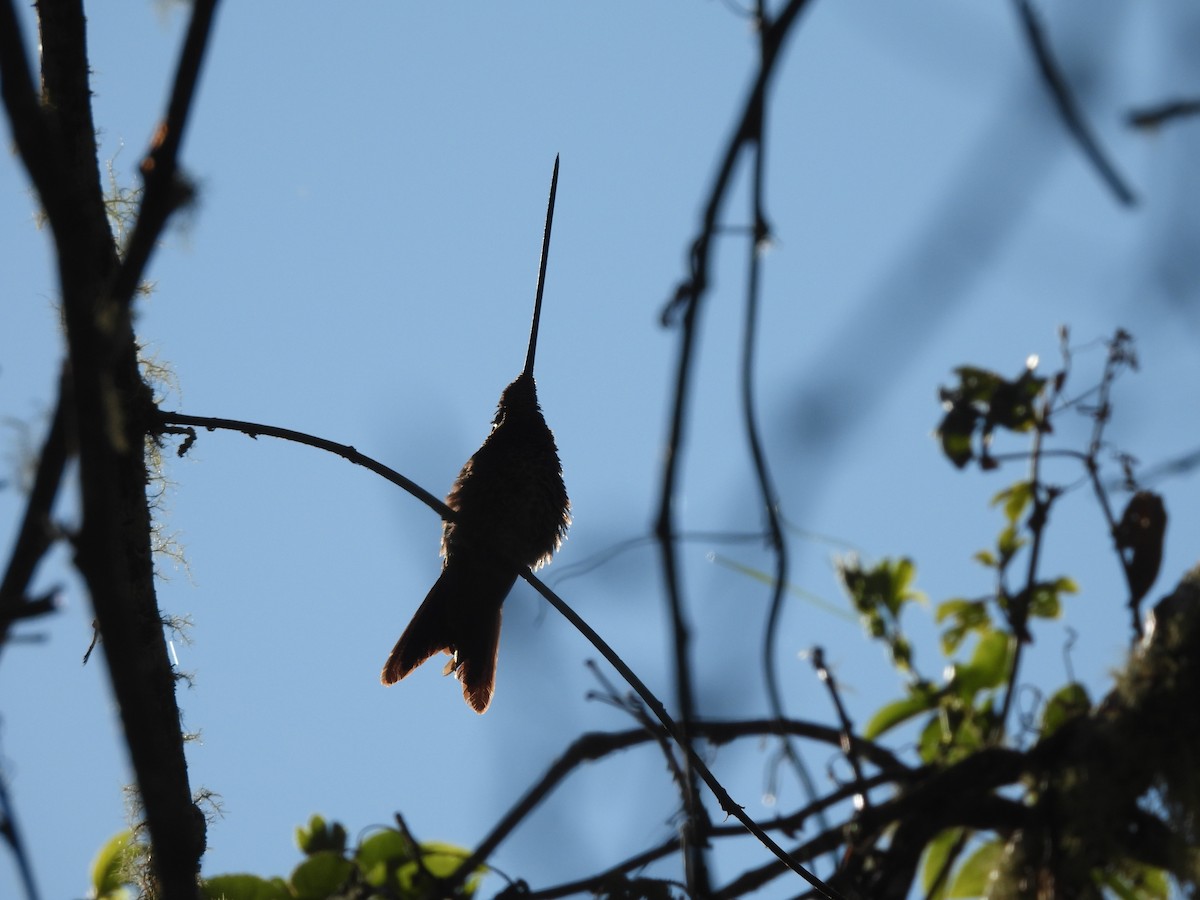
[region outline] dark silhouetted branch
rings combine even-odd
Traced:
[[[1200,115],[1200,99],[1186,99],[1165,102],[1160,104],[1131,110],[1127,117],[1127,123],[1132,127],[1147,130],[1154,130],[1179,119]]]
[[[73,417],[71,406],[69,376],[65,371],[60,379],[58,402],[38,459],[37,469],[21,523],[0,588],[0,651],[4,645],[8,629],[14,621],[51,612],[55,607],[53,595],[30,599],[27,592],[37,566],[54,541],[51,513],[70,452],[68,433]]]
[[[110,291],[111,297],[118,303],[129,304],[142,279],[151,254],[171,214],[191,199],[192,190],[180,176],[178,158],[183,137],[191,112],[199,75],[210,37],[217,0],[193,0],[191,17],[177,67],[166,115],[159,124],[141,168],[144,179],[144,191],[134,227]]]
[[[1055,59],[1042,25],[1029,0],[1014,0],[1029,45],[1037,63],[1042,79],[1049,90],[1065,127],[1121,204],[1133,207],[1137,202],[1136,196],[1109,158],[1088,124],[1065,77]]]
[[[22,838],[21,832],[3,774],[0,772],[0,835],[10,846],[27,900],[38,900],[39,897],[31,863]]]
[[[191,445],[195,437],[194,428],[237,431],[254,438],[262,435],[295,442],[336,454],[381,476],[400,487],[424,503],[444,519],[453,519],[453,512],[438,498],[398,472],[361,453],[351,446],[338,443],[294,430],[263,424],[226,418],[197,416],[171,411],[159,411],[157,415],[159,433],[185,435],[188,439],[181,452]]]
[[[690,641],[689,625],[680,588],[675,543],[674,501],[677,489],[678,463],[683,451],[686,409],[690,392],[692,363],[701,300],[708,286],[709,251],[737,159],[745,146],[760,139],[764,98],[782,46],[800,12],[807,6],[807,0],[791,0],[773,23],[761,18],[761,57],[758,71],[733,137],[729,141],[706,205],[699,234],[691,246],[688,278],[676,290],[675,298],[663,313],[663,322],[669,322],[677,309],[682,309],[682,330],[665,462],[662,476],[659,509],[655,532],[660,545],[674,650],[676,690],[682,730],[679,737],[690,746],[689,726],[695,715],[689,647]],[[694,785],[690,748],[685,761],[685,776],[689,782],[684,844],[685,868],[691,893],[706,894],[709,886],[704,855],[705,832],[710,826]]]

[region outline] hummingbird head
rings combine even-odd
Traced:
[[[542,417],[536,394],[536,387],[532,374],[524,372],[505,388],[501,396],[493,422],[493,427],[497,427],[508,421],[520,421]]]

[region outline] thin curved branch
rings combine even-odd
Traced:
[[[0,652],[4,646],[9,627],[17,620],[54,610],[53,597],[29,599],[26,594],[36,568],[54,541],[51,513],[71,451],[68,433],[73,417],[69,374],[64,369],[60,381],[58,402],[39,455],[37,469],[24,514],[0,588]]]
[[[18,55],[19,34],[0,27],[6,94],[9,76],[15,76],[9,109],[25,119],[22,152],[51,223],[74,399],[72,410],[78,445],[81,522],[75,542],[75,565],[85,581],[106,650],[105,659],[150,838],[155,892],[166,900],[194,899],[206,829],[203,813],[193,804],[175,694],[175,676],[164,638],[155,587],[150,541],[151,525],[146,489],[148,476],[143,447],[153,401],[138,369],[137,346],[128,305],[114,302],[111,288],[121,267],[100,186],[87,45],[87,21],[82,0],[39,0],[42,91],[37,100],[43,126],[38,127],[29,109],[28,64]],[[43,138],[49,143],[45,159],[27,159],[27,150]],[[192,8],[192,29],[215,0],[196,0]],[[2,1],[0,25],[13,25],[11,5]],[[158,233],[143,237],[149,255]]]
[[[109,292],[112,299],[122,304],[130,303],[142,279],[151,254],[170,215],[191,199],[192,191],[180,177],[178,157],[186,126],[189,120],[201,68],[211,34],[217,0],[193,0],[191,17],[175,75],[171,96],[165,116],[158,126],[149,150],[140,167],[144,180],[144,192],[133,230]]]
[[[840,723],[839,745],[843,753],[849,761],[853,772],[855,785],[864,785],[866,781],[859,756],[853,740],[854,729],[846,709],[842,701],[835,681],[825,662],[823,647],[815,647],[812,653],[812,663],[820,681],[825,685],[829,693]],[[858,794],[864,804],[869,805],[869,796],[864,788]],[[823,827],[828,828],[827,824],[822,820]]]
[[[913,780],[894,798],[866,809],[855,819],[849,835],[844,824],[823,832],[791,851],[796,858],[805,860],[846,847],[849,840],[858,851],[846,856],[847,863],[864,862],[872,857],[864,848],[872,848],[897,823],[916,821],[936,831],[957,825],[986,830],[1003,830],[1018,827],[1029,809],[1020,801],[995,796],[992,792],[1019,779],[1032,765],[1030,754],[1012,749],[995,747],[979,751],[946,769],[926,768],[913,774]],[[786,872],[779,862],[772,861],[742,873],[732,882],[714,894],[719,898],[731,898],[758,889]],[[850,884],[867,897],[882,896],[863,883],[855,866],[850,865],[831,879],[841,889],[848,890]],[[896,879],[907,887],[912,880]]]
[[[446,520],[452,520],[455,514],[443,501],[403,475],[349,446],[294,430],[258,423],[226,418],[198,416],[172,411],[161,410],[156,413],[160,433],[183,434],[195,439],[194,428],[237,431],[254,438],[262,435],[290,441],[330,452],[371,471],[402,488]],[[181,455],[191,443],[190,439],[181,449]]]
[[[61,169],[57,143],[52,140],[46,116],[40,102],[21,27],[11,0],[0,0],[0,89],[16,147],[48,214],[52,225],[63,213],[63,192],[56,175]]]
[[[691,246],[689,278],[676,290],[675,299],[664,313],[664,322],[670,319],[676,306],[683,307],[683,323],[668,440],[655,533],[660,543],[665,584],[672,629],[678,702],[684,744],[691,745],[688,730],[695,714],[689,653],[690,633],[679,582],[675,545],[674,500],[677,491],[678,465],[683,450],[686,410],[690,392],[692,364],[701,300],[708,286],[709,250],[738,156],[746,143],[758,140],[764,98],[782,46],[801,10],[807,6],[807,0],[791,0],[773,24],[761,23],[763,30],[761,61],[755,82],[743,109],[739,125],[728,144],[704,212],[700,233]],[[708,890],[703,848],[707,814],[700,803],[692,775],[690,759],[694,756],[690,750],[685,758],[687,834],[684,844],[689,887],[693,894],[705,894]]]
[[[6,781],[0,772],[0,835],[10,846],[27,900],[40,900],[29,856],[24,844],[12,802],[9,796]]]
[[[730,796],[696,752],[678,724],[667,713],[661,702],[600,636],[557,595],[526,569],[520,576],[532,586],[590,642],[636,692],[686,755],[692,769],[709,788],[725,813],[735,818],[788,868],[799,875],[821,895],[836,900],[841,896],[828,885],[805,868],[769,836]],[[464,876],[469,871],[464,867],[459,870]]]
[[[688,758],[692,767],[709,787],[725,812],[735,818],[789,867],[825,896],[836,900],[839,896],[797,862],[793,860],[736,804],[684,738],[679,726],[666,712],[661,702],[600,636],[561,599],[526,568],[520,575],[544,597],[587,638],[641,698]],[[402,475],[360,453],[352,447],[291,430],[237,420],[200,417],[165,411],[158,414],[159,427],[192,426],[240,431],[252,436],[267,435],[300,443],[335,453],[384,477],[408,491],[445,517],[453,514],[440,501]],[[452,887],[471,872],[473,865],[463,865],[449,882]]]
[[[762,254],[771,236],[765,208],[766,124],[765,92],[756,96],[756,109],[749,121],[753,123],[751,188],[753,227],[747,251],[747,275],[740,378],[743,423],[765,521],[767,542],[776,562],[763,637],[762,667],[769,706],[773,717],[782,721],[786,716],[777,667],[777,646],[778,628],[789,577],[789,555],[780,512],[781,502],[771,474],[762,442],[755,404],[755,368],[761,289]],[[781,735],[783,756],[795,771],[805,797],[811,803],[817,799],[816,786],[807,766],[786,735]],[[764,63],[768,51],[766,42],[769,29],[765,2],[758,0],[757,15],[760,26],[760,53]],[[822,828],[828,827],[821,813]]]
[[[680,837],[676,835],[596,874],[570,882],[532,891],[524,896],[529,900],[546,900],[583,893],[593,893],[613,879],[642,868],[677,851],[680,847]],[[812,804],[790,814],[758,823],[765,831],[791,833],[805,826],[809,819],[848,799],[861,790],[869,789],[896,781],[896,772],[878,774],[867,779],[864,784],[843,786]],[[760,737],[779,733],[779,723],[774,720],[696,723],[696,734],[714,742],[730,741],[735,735]],[[844,837],[837,828],[823,828],[820,849],[811,853],[805,848],[792,854],[800,859],[812,858],[822,852],[833,852]],[[739,824],[715,825],[710,836],[717,838],[743,836],[746,830]],[[796,722],[783,723],[797,735],[811,735],[814,729],[830,733],[833,729]],[[649,739],[644,731],[632,731],[623,733],[644,742]],[[780,867],[778,875],[788,870]],[[911,771],[904,769],[904,776]]]
[[[1127,124],[1131,127],[1147,130],[1154,130],[1166,124],[1182,118],[1200,115],[1200,98],[1190,98],[1163,102],[1155,105],[1130,110],[1127,116]]]
[[[1034,56],[1043,80],[1050,92],[1063,123],[1100,176],[1120,203],[1129,207],[1137,206],[1137,198],[1106,153],[1084,116],[1065,77],[1055,59],[1042,25],[1029,0],[1014,0],[1028,44]]]

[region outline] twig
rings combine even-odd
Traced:
[[[866,781],[860,760],[853,741],[854,729],[836,686],[834,679],[825,662],[823,648],[818,646],[812,650],[812,663],[820,680],[828,689],[840,723],[840,743],[842,751],[850,763],[854,776],[854,786],[863,785]],[[861,798],[861,805],[864,809],[870,802],[866,790],[861,790],[857,796]]]
[[[543,889],[530,891],[522,896],[526,900],[554,900],[561,897],[598,893],[597,889],[609,882],[614,878],[642,868],[679,850],[680,846],[680,835],[675,835],[658,845],[633,856],[595,875]]]
[[[0,835],[10,846],[27,900],[38,900],[39,896],[30,860],[22,839],[14,808],[8,793],[6,780],[0,772]]]
[[[687,781],[683,770],[674,752],[674,746],[668,733],[650,718],[643,703],[633,694],[620,695],[595,661],[587,660],[587,666],[604,689],[604,693],[595,696],[630,716],[657,745],[663,755],[665,764],[673,780],[680,790],[682,798],[681,809],[686,807],[686,797],[682,797],[683,791],[687,790]]]
[[[549,601],[569,622],[587,638],[643,700],[680,748],[686,753],[691,765],[709,787],[725,812],[737,818],[748,830],[792,869],[826,896],[836,899],[839,895],[830,891],[827,886],[790,857],[734,802],[684,738],[678,726],[655,696],[601,637],[552,591],[526,568],[520,575]],[[159,416],[159,426],[193,426],[241,431],[253,437],[261,434],[293,441],[335,453],[384,477],[403,488],[443,517],[452,517],[452,511],[429,493],[398,473],[360,453],[352,447],[291,430],[236,420],[193,416],[163,411]],[[450,884],[460,884],[472,868],[484,859],[511,828],[511,823],[503,829],[497,828],[491,840],[480,846],[468,861],[472,865],[460,867]]]
[[[488,860],[498,846],[551,792],[570,772],[583,763],[598,760],[610,754],[650,740],[650,735],[642,729],[615,733],[589,733],[580,736],[553,762],[538,782],[531,786],[476,847],[469,858],[457,871],[456,876],[442,886],[452,889]]]
[[[23,34],[11,0],[0,0],[0,86],[15,145],[49,216],[52,227],[66,213],[56,173],[62,169],[58,145],[51,138],[47,121],[34,84],[33,72],[26,50]]]
[[[170,215],[190,199],[191,189],[180,179],[178,157],[186,126],[189,120],[201,67],[210,37],[217,0],[194,0],[187,33],[177,66],[171,96],[165,116],[158,126],[149,150],[140,167],[144,180],[144,191],[134,227],[109,292],[111,298],[122,305],[130,302],[142,278],[150,256]]]
[[[210,430],[229,430],[243,433],[253,438],[263,435],[290,441],[321,449],[340,456],[377,474],[400,487],[425,504],[445,519],[453,519],[454,513],[438,498],[406,477],[349,446],[290,429],[228,418],[198,416],[166,410],[157,412],[160,433],[188,435],[194,439],[194,427]]]
[[[544,900],[584,893],[593,893],[595,887],[602,885],[615,876],[639,869],[678,850],[680,845],[680,837],[675,835],[659,844],[632,856],[592,876],[528,893],[527,900]],[[790,834],[802,827],[808,819],[844,801],[857,792],[858,787],[846,786],[791,814],[760,822],[760,826],[766,831],[779,831]],[[802,860],[814,858],[822,853],[834,852],[844,840],[844,833],[838,828],[825,828],[820,835],[793,852],[794,857]],[[745,834],[745,829],[738,825],[715,825],[711,834],[715,838],[734,837]],[[891,776],[880,774],[868,778],[863,787],[871,788],[894,781]],[[757,735],[775,734],[774,722],[761,721]],[[777,875],[787,871],[786,867],[777,864]],[[728,724],[734,727],[748,723],[734,722]]]
[[[1014,0],[1030,48],[1033,53],[1043,80],[1050,92],[1064,125],[1121,204],[1132,207],[1137,204],[1136,196],[1110,160],[1086,121],[1068,84],[1055,59],[1042,25],[1029,0]]]
[[[1040,478],[1043,439],[1049,410],[1054,405],[1052,398],[1044,402],[1034,428],[1033,444],[1030,456],[1030,474],[1029,481],[1033,507],[1026,524],[1032,536],[1024,587],[1018,595],[1009,599],[1007,615],[1012,630],[1013,654],[1002,706],[995,723],[994,736],[1003,735],[1015,693],[1024,646],[1031,640],[1027,629],[1029,605],[1034,594],[1044,531],[1052,504],[1059,494],[1057,490],[1043,485]],[[1002,585],[997,596],[1005,596]]]
[[[775,568],[763,639],[762,665],[769,706],[774,717],[782,721],[786,714],[776,666],[778,627],[789,576],[789,556],[780,513],[781,504],[764,451],[756,411],[754,374],[761,293],[761,269],[762,253],[771,236],[765,210],[766,94],[756,96],[756,111],[748,120],[753,129],[752,147],[752,213],[754,225],[748,246],[741,370],[741,402],[744,427],[765,520],[768,544],[774,556]],[[811,773],[787,736],[780,735],[783,756],[795,771],[805,796],[810,803],[816,799],[816,789]],[[767,14],[763,0],[757,0],[761,59],[766,60]],[[821,813],[820,824],[823,829],[829,827]]]
[[[72,418],[69,374],[64,370],[60,382],[57,405],[39,456],[37,470],[21,524],[0,589],[0,650],[4,645],[10,625],[20,619],[54,610],[53,595],[30,599],[25,596],[35,570],[54,540],[50,517],[67,461],[70,455],[68,433]]]
[[[558,596],[526,569],[520,575],[532,586],[590,642],[636,692],[686,755],[692,769],[708,786],[724,812],[734,817],[787,867],[800,876],[825,897],[835,899],[841,896],[782,849],[729,795],[695,751],[677,723],[667,714],[661,702],[600,636]]]
[[[1169,101],[1151,106],[1134,109],[1128,113],[1126,122],[1131,127],[1149,130],[1156,129],[1176,119],[1200,115],[1200,98]]]
[[[1118,523],[1112,512],[1106,489],[1100,477],[1099,458],[1103,443],[1104,431],[1111,417],[1111,392],[1113,383],[1123,367],[1129,365],[1136,368],[1136,357],[1131,349],[1132,337],[1122,329],[1118,329],[1107,345],[1108,353],[1100,383],[1097,389],[1098,399],[1096,405],[1091,411],[1093,419],[1093,429],[1085,460],[1085,466],[1095,494],[1104,517],[1131,596],[1133,596],[1135,576],[1131,560],[1125,556],[1118,534]],[[1135,638],[1140,637],[1142,630],[1140,615],[1136,604],[1131,604],[1132,625]]]
[[[994,747],[978,751],[945,769],[929,767],[914,775],[904,791],[892,799],[863,811],[854,824],[855,842],[865,845],[875,844],[896,823],[916,821],[926,828],[937,831],[947,827],[960,826],[984,830],[1004,830],[1019,826],[1029,811],[1020,801],[994,796],[994,789],[1017,781],[1028,769],[1030,762],[1027,753],[1007,748]],[[778,861],[770,861],[757,868],[744,871],[732,883],[714,893],[716,898],[731,898],[756,890],[787,871]],[[844,846],[847,840],[845,825],[839,825],[816,836],[792,851],[798,859],[810,859]],[[852,873],[839,871],[838,884],[857,882]],[[896,883],[908,886],[912,881],[898,878]],[[853,859],[864,860],[863,854],[854,854]],[[882,896],[871,891],[867,896]],[[871,865],[879,863],[876,856]]]
[[[85,13],[79,0],[40,0],[37,6],[40,25],[43,126],[31,125],[29,97],[16,96],[8,108],[25,117],[21,150],[51,221],[74,397],[73,415],[78,442],[81,523],[75,544],[75,563],[86,584],[107,651],[106,661],[153,848],[155,893],[167,900],[195,898],[200,857],[205,849],[205,819],[192,801],[175,694],[175,680],[162,631],[149,544],[150,526],[143,444],[152,398],[139,372],[129,306],[113,303],[112,286],[119,264],[96,167],[96,129],[92,118]],[[6,76],[17,76],[16,93],[28,94],[28,66],[22,53],[18,61],[19,33],[4,26],[1,41]],[[197,0],[192,9],[193,26],[213,6],[212,0]],[[45,159],[27,159],[28,149],[36,149],[39,131],[47,142]],[[8,0],[0,0],[1,25],[14,25]],[[158,234],[146,232],[147,257]]]
[[[578,766],[653,740],[671,739],[670,732],[657,723],[646,727],[616,732],[585,734],[572,743],[487,835],[463,867],[466,873],[485,863],[504,839]],[[862,784],[842,788],[791,815],[758,824],[765,830],[790,831],[802,826],[804,821],[843,800],[852,793],[896,781],[908,781],[914,773],[889,751],[871,742],[851,736],[853,751],[882,769],[880,774],[863,778]],[[722,744],[745,738],[785,733],[837,746],[843,738],[838,730],[813,723],[756,719],[731,721],[698,721],[693,723],[694,735],[715,744]],[[560,896],[581,890],[581,885],[600,883],[606,876],[632,870],[668,854],[679,847],[679,837],[675,836],[660,846],[580,882],[573,882],[574,889],[557,893],[557,889],[533,892],[536,897]],[[745,833],[745,828],[740,824],[734,826],[714,826],[713,835],[730,836]]]
[[[679,583],[673,508],[677,489],[678,465],[684,445],[685,413],[690,391],[692,363],[701,300],[708,286],[709,249],[736,161],[741,149],[759,133],[760,111],[779,51],[800,11],[807,5],[807,0],[791,0],[773,24],[762,23],[761,59],[755,83],[744,106],[739,124],[728,144],[706,206],[699,235],[691,245],[689,277],[676,291],[675,299],[663,314],[664,323],[672,318],[675,307],[683,307],[683,321],[667,447],[655,533],[661,545],[662,565],[672,627],[676,668],[676,689],[680,708],[681,738],[685,745],[690,744],[689,725],[695,714],[689,655],[690,634]],[[690,747],[685,770],[690,786],[687,809],[689,836],[685,843],[689,888],[693,895],[708,893],[706,867],[702,850],[706,815],[692,781]]]

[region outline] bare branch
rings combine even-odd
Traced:
[[[37,566],[54,541],[54,531],[51,526],[51,511],[59,490],[63,472],[70,454],[68,433],[73,419],[69,375],[64,370],[60,383],[57,405],[39,456],[37,470],[24,514],[0,588],[0,650],[2,650],[9,626],[17,620],[51,611],[55,608],[52,596],[31,600],[25,596]]]
[[[171,411],[157,411],[157,421],[159,434],[182,434],[188,437],[180,454],[196,439],[192,428],[198,427],[210,430],[229,430],[241,432],[253,438],[263,435],[290,441],[321,449],[342,457],[383,477],[423,502],[444,519],[453,519],[454,513],[440,499],[401,474],[358,451],[353,447],[294,430],[258,423],[225,418],[197,416]]]
[[[1155,105],[1132,110],[1128,113],[1127,122],[1131,127],[1147,130],[1153,130],[1179,119],[1200,115],[1200,98],[1169,101]]]
[[[666,458],[662,478],[656,533],[660,545],[674,648],[676,686],[682,730],[679,735],[685,746],[690,743],[689,726],[695,715],[689,654],[690,632],[678,579],[673,508],[677,486],[678,464],[683,448],[686,408],[690,391],[692,360],[700,303],[708,283],[708,252],[737,158],[746,143],[760,141],[764,97],[782,45],[807,0],[791,0],[774,23],[759,21],[762,29],[760,66],[736,130],[728,144],[703,216],[700,234],[692,243],[689,278],[676,290],[675,298],[664,312],[663,321],[668,321],[677,307],[683,308],[683,323]],[[685,775],[689,782],[686,829],[684,845],[689,888],[695,894],[708,894],[708,877],[703,851],[706,831],[711,827],[694,785],[690,749],[685,759]]]
[[[192,0],[192,14],[176,71],[171,97],[164,119],[160,122],[147,155],[140,166],[145,182],[141,206],[120,267],[110,290],[111,297],[121,305],[131,302],[155,246],[170,215],[190,199],[191,191],[179,175],[178,155],[191,110],[201,67],[210,36],[217,0]]]
[[[1042,25],[1029,0],[1014,0],[1030,48],[1033,53],[1043,80],[1050,92],[1064,125],[1120,203],[1131,207],[1137,204],[1136,196],[1109,158],[1084,117],[1065,77],[1055,59]]]

